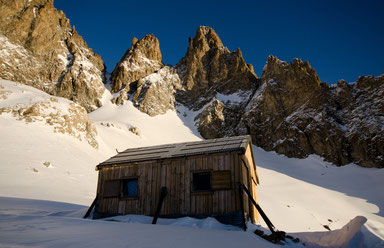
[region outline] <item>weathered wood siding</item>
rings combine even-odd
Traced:
[[[249,168],[250,174],[250,180],[249,178],[250,183],[250,187],[249,189],[255,201],[257,202],[257,191],[258,177],[253,157],[252,145],[249,144],[243,157],[245,161]],[[250,207],[250,211],[253,224],[254,223],[259,222],[259,216],[258,212],[256,208],[253,204],[249,203],[251,205]]]
[[[99,172],[98,194],[97,211],[101,213],[114,214],[127,214],[154,215],[159,199],[160,189],[163,185],[167,187],[168,193],[164,200],[160,215],[199,215],[222,214],[241,210],[236,182],[242,182],[255,193],[257,188],[252,186],[252,178],[255,173],[253,169],[243,165],[241,160],[245,155],[239,151],[231,152],[193,156],[158,161],[144,162],[133,164],[129,164],[102,168]],[[111,196],[111,193],[106,194],[109,190],[104,187],[108,184],[113,185],[110,181],[118,180],[129,179],[132,178],[138,178],[138,197],[127,198],[116,196]],[[208,171],[212,172],[212,182],[213,190],[208,192],[193,192],[192,188],[193,180],[193,173]],[[244,210],[250,216],[251,207],[248,198],[243,196],[244,202]],[[227,182],[229,173],[230,182]]]

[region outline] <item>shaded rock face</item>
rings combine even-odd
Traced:
[[[95,54],[71,25],[62,11],[58,11],[54,8],[52,0],[37,0],[31,1],[17,0],[1,1],[0,12],[1,17],[0,24],[0,59],[1,67],[0,74],[1,78],[20,82],[40,89],[50,94],[64,97],[74,101],[86,108],[88,112],[93,110],[101,105],[100,99],[105,89],[104,85],[105,77],[105,66],[99,55]]]
[[[383,106],[384,102],[384,75],[377,77],[362,77],[354,84],[348,84],[344,81],[340,81],[337,85],[329,87],[326,83],[321,83],[315,71],[308,63],[295,59],[292,63],[288,64],[279,60],[275,57],[270,56],[262,73],[262,84],[249,103],[238,128],[240,134],[250,133],[255,144],[267,150],[273,150],[291,157],[305,157],[311,154],[317,154],[329,161],[338,165],[342,165],[354,162],[360,165],[370,167],[384,167],[384,136],[384,110]]]
[[[201,112],[196,116],[195,121],[199,131],[204,138],[213,138],[218,137],[236,135],[236,126],[241,117],[243,110],[257,87],[259,81],[251,65],[246,64],[239,49],[234,52],[230,52],[222,43],[219,37],[214,30],[208,27],[201,26],[198,29],[194,38],[189,40],[189,45],[185,57],[180,60],[176,67],[182,83],[181,89],[177,90],[176,95],[177,102],[195,111]]]
[[[124,55],[120,61],[116,66],[114,70],[111,75],[111,91],[114,93],[121,91],[125,88],[125,92],[132,92],[130,84],[135,82],[140,79],[145,77],[157,71],[163,67],[162,58],[159,42],[157,38],[153,34],[144,36],[139,42],[137,38],[133,38],[131,47]]]

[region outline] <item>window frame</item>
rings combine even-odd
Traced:
[[[138,199],[139,197],[139,177],[126,177],[128,178],[123,178],[119,181],[121,181],[120,192],[120,198],[129,199]],[[137,195],[133,196],[130,196],[126,194],[125,190],[125,186],[128,181],[137,181]]]
[[[212,184],[212,170],[205,170],[201,171],[193,171],[191,172],[192,176],[191,185],[191,192],[194,193],[213,193]],[[202,175],[203,174],[208,174],[209,176],[209,189],[200,190],[196,190],[195,187],[195,175],[199,175],[198,174]]]

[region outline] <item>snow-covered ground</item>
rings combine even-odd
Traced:
[[[180,113],[169,111],[163,115],[152,117],[140,112],[129,101],[121,106],[112,105],[109,100],[111,96],[107,90],[103,98],[104,106],[88,115],[96,127],[98,148],[94,148],[84,139],[80,140],[68,134],[54,133],[54,127],[42,121],[25,122],[8,113],[0,113],[0,197],[0,238],[0,247],[108,247],[112,244],[117,247],[258,247],[270,247],[271,245],[250,232],[231,229],[210,219],[199,221],[191,219],[181,219],[171,223],[163,220],[156,226],[149,225],[145,217],[129,216],[119,222],[84,220],[80,218],[95,196],[97,179],[96,165],[126,148],[197,140],[201,139],[193,125],[192,112]],[[324,231],[328,232],[324,226],[328,226],[332,230],[339,229],[357,216],[363,216],[368,219],[362,230],[366,247],[384,247],[384,170],[363,168],[353,165],[338,167],[323,161],[318,156],[311,156],[306,159],[291,159],[253,146],[260,182],[258,193],[258,199],[261,206],[277,228],[290,233]],[[0,107],[18,105],[14,100],[23,98],[22,94],[45,100],[52,97],[28,86],[0,80]],[[65,108],[67,100],[60,98],[56,98]],[[13,197],[46,200],[42,201],[19,199]],[[66,203],[81,204],[81,206]],[[51,202],[59,201],[67,203]]]
[[[88,247],[92,248],[105,247],[159,248],[172,247],[220,247],[224,248],[243,247],[275,247],[274,245],[251,233],[238,230],[226,230],[225,225],[219,224],[213,219],[208,219],[193,227],[196,221],[189,219],[175,223],[165,223],[157,225],[144,224],[147,218],[142,218],[135,216],[135,220],[128,222],[123,222],[81,219],[86,209],[82,206],[54,202],[8,198],[0,198],[0,247],[5,248],[38,247]]]

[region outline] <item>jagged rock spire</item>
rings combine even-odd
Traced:
[[[198,109],[208,101],[218,92],[225,94],[230,94],[236,91],[250,91],[254,90],[256,86],[257,76],[249,66],[245,62],[242,56],[240,49],[234,52],[230,52],[222,43],[219,37],[213,29],[209,27],[202,26],[197,29],[195,37],[192,40],[190,37],[188,48],[186,54],[176,66],[178,69],[187,94],[180,94],[178,99],[185,105]],[[198,98],[204,98],[201,102]]]
[[[160,45],[158,39],[152,34],[144,36],[139,42],[134,36],[131,47],[124,55],[120,61],[116,66],[114,70],[111,75],[111,92],[117,92],[130,85],[132,83],[160,69],[164,66],[162,62],[162,57],[160,49]],[[127,88],[126,91],[130,91]]]

